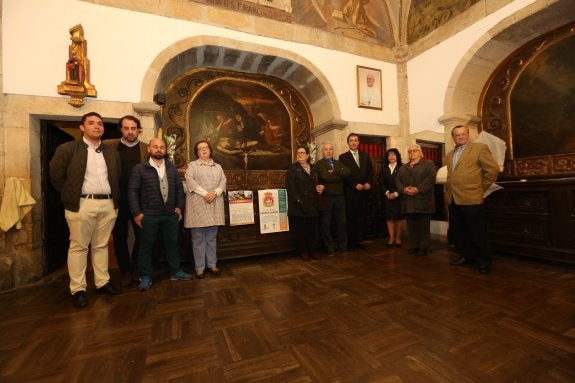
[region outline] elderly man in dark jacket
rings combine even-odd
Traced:
[[[138,290],[145,291],[150,289],[152,282],[152,253],[157,232],[161,231],[166,249],[166,256],[170,267],[171,280],[188,280],[192,277],[180,268],[180,259],[178,251],[178,224],[182,217],[182,212],[185,205],[183,186],[175,166],[165,159],[166,151],[165,143],[160,138],[153,138],[148,145],[149,160],[134,166],[128,182],[128,199],[131,212],[137,225],[141,227],[141,238],[138,261],[141,278]]]

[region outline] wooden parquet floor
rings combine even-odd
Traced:
[[[439,242],[427,257],[409,257],[404,249],[386,249],[378,242],[368,243],[368,250],[306,263],[292,255],[283,255],[221,261],[223,276],[190,281],[170,281],[166,273],[159,274],[149,292],[139,292],[134,288],[117,297],[97,296],[92,285],[89,290],[89,308],[81,310],[73,308],[64,277],[0,295],[0,382],[339,382],[452,382],[456,383],[531,382],[575,382],[575,270],[521,259],[496,257],[492,274],[484,276],[469,268],[448,266],[451,251]]]

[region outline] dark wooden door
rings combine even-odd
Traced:
[[[360,136],[360,145],[359,150],[369,154],[372,164],[374,177],[373,182],[372,191],[368,200],[367,211],[364,230],[366,238],[377,238],[387,235],[387,230],[385,220],[383,193],[380,182],[382,169],[384,162],[383,157],[386,151],[386,144],[385,137],[377,136]]]
[[[43,203],[43,243],[44,265],[44,273],[47,274],[51,273],[66,265],[67,253],[69,242],[69,230],[64,215],[64,207],[61,201],[59,192],[55,190],[50,181],[49,172],[49,163],[53,156],[58,146],[66,142],[74,140],[74,137],[59,128],[50,121],[41,121],[41,154]]]

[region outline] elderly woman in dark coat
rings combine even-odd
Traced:
[[[290,224],[290,228],[296,249],[300,252],[302,259],[308,263],[312,259],[321,259],[317,252],[318,244],[318,230],[319,204],[318,196],[323,192],[325,186],[317,184],[317,174],[314,166],[309,163],[309,150],[305,147],[299,147],[296,152],[296,157],[297,161],[288,167],[286,178],[286,187],[288,195],[288,213]]]
[[[423,158],[423,154],[420,145],[414,144],[409,146],[408,152],[409,156],[409,162],[403,165],[399,170],[396,180],[397,189],[401,196],[401,202],[402,212],[405,216],[408,233],[409,245],[409,254],[416,255],[426,255],[428,251],[430,236],[430,226],[431,216],[435,211],[434,188],[436,176],[436,170],[434,162]]]

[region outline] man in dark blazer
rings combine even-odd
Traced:
[[[360,142],[358,134],[350,133],[347,138],[349,150],[339,156],[339,160],[350,170],[350,174],[345,179],[345,185],[344,189],[346,209],[348,240],[348,250],[362,249],[366,248],[363,242],[365,220],[367,205],[367,201],[371,190],[371,186],[373,178],[373,168],[368,154],[358,150]]]
[[[117,260],[118,266],[122,274],[122,284],[125,286],[137,283],[138,279],[137,274],[138,263],[137,256],[139,250],[140,234],[139,228],[135,223],[129,209],[128,198],[128,181],[132,168],[137,164],[146,160],[148,156],[147,149],[147,144],[139,140],[139,134],[141,130],[141,124],[139,118],[129,115],[120,118],[118,125],[123,137],[119,139],[114,139],[106,140],[102,143],[109,146],[115,151],[117,151],[120,157],[122,171],[120,181],[120,197],[117,217],[113,231],[113,236],[114,252]],[[131,253],[128,246],[128,230],[130,222],[134,233],[135,239]]]
[[[452,129],[451,133],[456,146],[453,150],[446,155],[446,162],[448,174],[445,189],[445,198],[449,205],[450,221],[453,231],[456,248],[461,252],[461,257],[450,262],[451,265],[463,265],[469,263],[476,264],[481,274],[489,274],[491,267],[491,259],[488,249],[487,221],[484,206],[484,192],[496,181],[499,171],[499,167],[486,144],[469,142],[469,126],[458,125]]]

